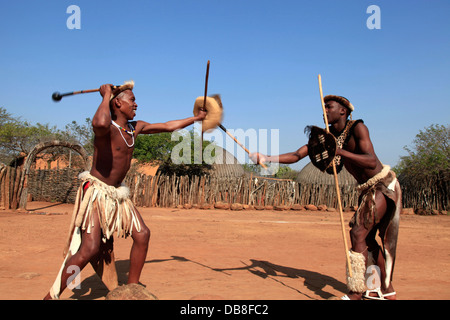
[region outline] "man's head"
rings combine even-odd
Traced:
[[[113,90],[111,95],[110,106],[111,112],[114,121],[117,117],[121,115],[126,118],[127,121],[133,119],[136,114],[137,105],[135,101],[135,97],[132,91],[134,87],[134,82],[132,81],[123,83],[125,84]]]
[[[114,120],[122,116],[128,121],[133,119],[136,115],[137,105],[135,101],[135,97],[132,90],[128,89],[121,92],[110,101],[110,107],[112,116]]]
[[[336,122],[339,117],[343,117],[348,118],[348,117],[354,109],[354,106],[345,97],[333,95],[328,95],[324,97],[325,108],[327,112],[328,122],[331,123]]]

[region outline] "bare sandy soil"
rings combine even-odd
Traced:
[[[245,211],[151,208],[138,208],[152,233],[148,255],[141,278],[148,290],[162,300],[216,299],[237,300],[321,300],[346,294],[345,275],[345,255],[338,212],[288,211]],[[72,205],[32,202],[28,204],[28,212],[0,211],[0,299],[20,299],[27,300],[42,299],[49,290],[63,261],[62,253],[72,212]],[[426,299],[450,299],[450,216],[401,216],[400,234],[393,283],[397,293],[397,298],[403,300]],[[82,272],[81,289],[67,290],[62,294],[62,298],[83,299],[104,299],[108,291],[89,264]],[[132,239],[115,239],[116,265],[120,284],[126,283]],[[353,213],[345,213],[346,224],[350,219]]]

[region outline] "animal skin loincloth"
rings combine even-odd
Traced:
[[[52,298],[59,298],[61,282],[61,276],[67,260],[79,250],[81,243],[81,229],[89,233],[94,225],[94,215],[98,215],[104,243],[108,239],[116,232],[118,237],[126,237],[132,234],[133,226],[139,233],[141,228],[136,209],[129,197],[129,189],[123,185],[117,188],[113,186],[108,185],[91,175],[87,171],[80,174],[79,178],[83,181],[78,190],[71,221],[68,239],[64,251],[65,260],[50,291]]]
[[[358,209],[350,221],[350,227],[359,226],[363,224],[366,229],[372,227],[378,228],[380,237],[382,241],[385,259],[386,259],[386,286],[387,288],[392,280],[393,271],[395,260],[398,236],[400,212],[402,208],[401,197],[401,189],[394,172],[390,170],[390,167],[385,165],[379,173],[365,183],[358,186],[357,189],[360,193],[358,204]],[[375,199],[376,192],[381,192],[385,197],[387,201],[387,208],[384,217],[380,220],[377,214]]]

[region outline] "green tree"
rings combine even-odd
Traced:
[[[288,165],[280,164],[278,168],[278,171],[274,174],[273,175],[274,178],[295,180],[298,174],[298,171],[294,170]],[[257,176],[258,175],[260,174],[261,166],[258,164],[251,163],[247,163],[243,165],[244,171],[251,173]]]
[[[40,143],[54,140],[58,140],[81,144],[89,154],[93,154],[93,131],[90,122],[92,121],[87,117],[84,124],[80,125],[75,121],[65,126],[65,130],[59,130],[54,126],[38,123],[34,125],[27,121],[23,121],[20,117],[14,117],[4,108],[0,107],[0,162],[11,163],[15,159],[22,157],[27,156],[34,146]],[[46,149],[44,153],[49,156],[48,160],[51,161],[63,155],[71,159],[71,151],[64,148],[57,147]]]
[[[284,179],[288,179],[295,180],[298,174],[298,171],[294,170],[288,165],[281,165],[280,164],[279,169],[275,175],[276,178]]]
[[[60,132],[61,137],[64,141],[75,142],[81,144],[90,156],[91,154],[92,156],[94,148],[93,149],[94,133],[92,127],[90,118],[86,118],[84,124],[78,124],[75,120],[65,126],[65,130]]]
[[[133,157],[137,159],[140,162],[155,162],[159,164],[159,171],[164,174],[189,175],[202,175],[207,173],[213,167],[203,161],[202,164],[195,164],[194,158],[195,156],[195,145],[194,141],[196,138],[198,142],[199,138],[192,128],[184,138],[186,139],[190,139],[191,156],[191,160],[189,164],[176,164],[172,162],[171,155],[174,148],[181,141],[171,141],[172,133],[163,133],[148,135],[140,135],[136,140]],[[204,150],[211,142],[207,141],[202,141],[202,154]]]
[[[251,173],[255,175],[259,175],[261,168],[258,164],[248,163],[246,163],[242,165],[243,168],[245,172]]]
[[[133,156],[135,158],[140,162],[164,162],[170,160],[170,155],[172,148],[178,143],[171,140],[171,133],[158,133],[160,134],[143,135],[139,135],[136,140],[135,145]]]
[[[23,121],[19,118],[15,118],[3,108],[0,107],[0,114],[2,118],[0,121],[0,161],[7,163],[20,156],[26,156],[37,143],[58,138],[60,135],[55,126],[51,126],[48,124],[39,124],[33,125],[26,121]]]
[[[426,209],[448,210],[450,187],[450,150],[449,146],[450,138],[450,130],[449,126],[433,124],[418,133],[413,141],[413,146],[409,147],[405,146],[404,149],[408,152],[408,156],[403,156],[394,170],[397,174],[403,191],[403,203],[411,207]]]
[[[406,175],[411,179],[418,180],[427,179],[427,177],[434,176],[438,179],[450,180],[450,126],[434,124],[422,130],[420,130],[413,141],[413,147],[404,146],[404,149],[408,152],[408,156],[402,156],[398,164],[394,169],[399,174]]]

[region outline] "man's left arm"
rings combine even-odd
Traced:
[[[136,130],[137,134],[151,134],[165,132],[172,132],[178,129],[184,128],[192,124],[197,121],[202,121],[205,117],[207,112],[200,110],[197,116],[189,117],[184,119],[174,120],[163,123],[150,123],[143,121],[137,121]]]
[[[358,153],[354,153],[346,150],[338,148],[336,154],[342,157],[360,167],[368,169],[375,169],[377,165],[377,158],[370,137],[368,129],[363,123],[359,123],[354,130],[354,136]]]

